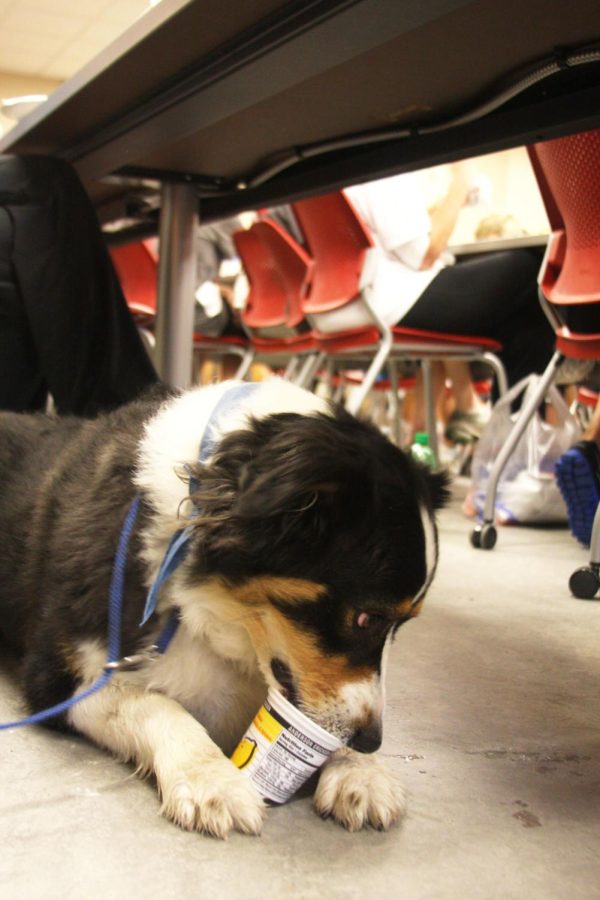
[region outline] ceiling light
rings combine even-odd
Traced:
[[[48,95],[44,94],[31,94],[3,99],[0,101],[2,113],[9,118],[17,121],[21,119],[34,109],[41,103],[48,99]]]

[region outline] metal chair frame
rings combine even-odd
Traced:
[[[396,366],[399,360],[419,360],[422,366],[425,402],[425,419],[434,455],[439,456],[435,410],[431,374],[431,361],[450,358],[471,361],[480,360],[490,365],[497,379],[499,392],[506,391],[507,381],[503,365],[492,349],[499,349],[499,345],[484,338],[461,338],[443,333],[419,331],[398,326],[390,327],[383,322],[369,303],[362,288],[361,276],[368,271],[374,242],[358,213],[345,195],[338,192],[294,203],[293,208],[311,254],[315,260],[314,277],[318,278],[322,261],[322,249],[319,245],[319,234],[313,226],[316,217],[327,214],[328,204],[332,206],[354,238],[350,253],[354,252],[354,264],[356,276],[351,296],[340,296],[319,310],[309,292],[304,304],[305,314],[313,329],[321,350],[334,365],[364,364],[366,369],[362,384],[352,395],[346,405],[351,413],[358,412],[381,371],[387,364],[391,382],[392,401],[395,415],[395,435],[399,435],[398,403]],[[319,331],[318,313],[341,307],[350,302],[360,304],[373,325],[356,331],[329,333]],[[328,249],[326,265],[331,265],[332,252]]]
[[[578,222],[576,204],[567,210],[564,198],[562,210],[550,182],[550,174],[547,170],[549,154],[558,160],[570,146],[581,151],[586,143],[592,148],[593,159],[590,164],[592,179],[600,166],[600,131],[595,131],[558,139],[528,148],[530,157],[552,229],[538,278],[538,293],[541,306],[556,335],[556,350],[540,379],[536,389],[521,409],[509,436],[497,457],[490,473],[485,497],[482,523],[476,526],[471,535],[471,543],[477,548],[492,549],[496,543],[495,506],[498,484],[505,466],[535,412],[542,403],[560,365],[565,358],[600,359],[600,332],[584,334],[573,332],[565,323],[559,310],[578,305],[597,304],[600,311],[600,228],[585,244],[585,253],[596,252],[597,263],[591,269],[589,256],[577,267],[577,255],[584,243],[581,239],[571,242],[568,236]],[[572,574],[569,585],[573,594],[583,599],[592,599],[600,586],[600,503],[594,518],[590,546],[590,563]],[[569,255],[576,262],[571,277],[571,294],[555,290]],[[600,183],[596,174],[596,183],[586,185],[593,203],[600,194]],[[590,272],[597,281],[597,288],[590,294]],[[580,274],[585,286],[578,292],[578,285],[573,285]],[[569,185],[578,174],[577,187],[581,179],[580,174],[571,171]],[[556,179],[556,167],[551,175]],[[571,199],[579,197],[576,191]]]

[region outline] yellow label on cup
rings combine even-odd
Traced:
[[[242,769],[250,763],[257,748],[257,742],[245,736],[238,745],[231,758],[232,761],[237,768]]]
[[[275,741],[283,729],[283,725],[274,718],[263,705],[259,710],[253,721],[256,728],[265,738],[271,742]]]
[[[284,729],[282,724],[276,720],[264,706],[259,709],[254,719],[251,726],[271,744],[275,742],[277,738]],[[257,749],[257,740],[253,739],[250,732],[240,742],[231,757],[232,761],[236,767],[242,769],[250,763]]]

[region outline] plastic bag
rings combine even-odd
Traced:
[[[561,394],[552,384],[546,394],[556,413],[557,425],[545,421],[537,410],[508,460],[498,484],[495,509],[496,519],[500,524],[523,523],[567,523],[567,510],[555,480],[555,465],[559,457],[581,438],[581,429],[577,420],[570,412]],[[493,465],[511,430],[517,415],[511,415],[511,403],[524,392],[523,403],[536,388],[539,378],[534,374],[517,383],[495,404],[489,421],[474,451],[472,463],[472,487],[465,505],[467,511],[482,519],[488,479]]]

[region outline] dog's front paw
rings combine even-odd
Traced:
[[[162,779],[161,790],[163,800],[161,812],[184,829],[195,830],[223,839],[234,829],[246,834],[257,835],[261,833],[265,809],[263,800],[249,780],[237,770],[229,760],[224,759],[200,761],[184,771],[171,774],[166,783]]]
[[[364,756],[344,747],[333,755],[322,771],[314,798],[314,804],[317,811],[323,817],[331,816],[350,831],[355,831],[369,825],[379,830],[386,830],[405,813],[405,799],[404,792],[396,777],[372,756]]]

